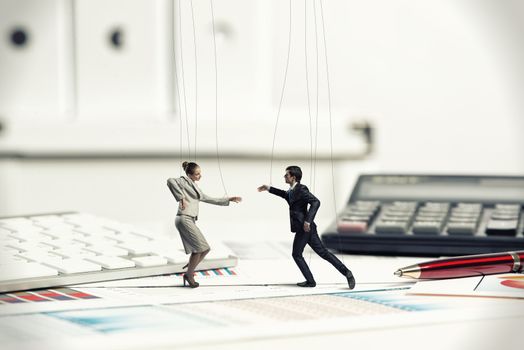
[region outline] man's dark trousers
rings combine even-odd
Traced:
[[[313,276],[303,256],[303,251],[307,243],[320,257],[321,257],[333,265],[341,274],[345,275],[348,271],[347,267],[334,255],[327,250],[323,245],[317,232],[316,225],[312,223],[310,232],[306,232],[302,230],[296,232],[294,237],[292,254],[293,258],[304,276],[308,282],[314,282]]]

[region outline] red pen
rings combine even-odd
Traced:
[[[433,260],[401,268],[394,272],[395,275],[401,277],[409,277],[417,279],[436,279],[466,277],[493,274],[515,272],[523,272],[524,255],[524,251],[517,251],[515,252],[506,252],[485,254],[462,256],[444,259]]]

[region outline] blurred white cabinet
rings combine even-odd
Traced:
[[[72,49],[72,22],[71,18],[72,4],[71,0],[1,0],[0,5],[0,116],[7,123],[11,120],[19,119],[28,120],[61,120],[72,114],[74,105],[73,62]]]
[[[271,64],[270,66],[271,51],[269,31],[272,8],[267,0],[213,0],[213,13],[210,1],[178,1],[174,1],[174,24],[177,64],[178,86],[183,100],[181,108],[184,115],[184,105],[190,118],[194,117],[196,100],[198,100],[198,120],[214,120],[216,93],[218,97],[219,117],[243,120],[257,118],[257,112],[266,109],[262,114],[267,115],[268,104],[272,95],[270,90]],[[216,68],[214,46],[216,42]],[[195,36],[193,32],[193,18],[194,16]],[[198,88],[198,99],[194,96]]]
[[[166,119],[168,113],[172,112],[174,103],[173,84],[173,21],[172,2],[161,0],[76,0],[74,9],[75,25],[75,43],[77,98],[77,108],[78,118],[83,121],[104,120],[137,120]]]

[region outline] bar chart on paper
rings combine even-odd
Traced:
[[[11,319],[22,325],[25,318],[44,323],[61,322],[65,330],[75,329],[75,332],[121,336],[132,335],[139,333],[155,334],[168,332],[171,337],[196,329],[207,334],[225,327],[249,327],[279,324],[283,327],[296,327],[297,322],[340,319],[353,320],[359,324],[363,322],[362,316],[405,315],[425,311],[442,310],[446,306],[405,296],[403,287],[396,290],[388,290],[365,293],[342,293],[277,297],[167,304],[125,306],[121,307],[78,309],[19,315]],[[0,317],[0,326],[7,320]],[[216,334],[226,334],[229,332],[220,332]],[[22,328],[19,332],[28,332]],[[280,327],[269,327],[274,330]],[[45,318],[40,319],[37,315]]]
[[[0,305],[5,304],[9,304],[30,303],[34,302],[38,303],[43,302],[69,301],[76,300],[97,299],[100,297],[77,290],[68,288],[59,288],[57,289],[38,290],[25,292],[19,292],[0,294]]]
[[[173,274],[169,274],[149,277],[133,278],[121,280],[106,281],[93,283],[83,284],[80,286],[97,288],[102,287],[113,287],[117,288],[134,287],[164,287],[181,286],[183,282],[182,277],[185,273],[175,273]],[[236,268],[219,268],[215,269],[195,271],[195,277],[199,282],[212,283],[218,285],[223,284],[224,279],[238,278],[239,274]]]
[[[464,278],[424,281],[419,281],[410,289],[409,294],[432,295],[461,296],[469,296],[489,298],[504,298],[524,300],[524,276],[521,274],[511,273],[507,274],[478,276]]]

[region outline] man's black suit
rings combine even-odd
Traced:
[[[312,274],[305,260],[302,255],[306,243],[321,257],[329,262],[341,273],[345,276],[349,270],[341,261],[324,247],[318,235],[316,226],[314,219],[320,205],[320,201],[308,190],[307,186],[297,183],[293,190],[285,191],[272,187],[269,188],[269,192],[285,199],[289,205],[291,232],[295,233],[293,244],[292,256],[304,276],[308,282],[315,282]],[[310,231],[305,233],[304,229],[304,222],[310,222]]]

